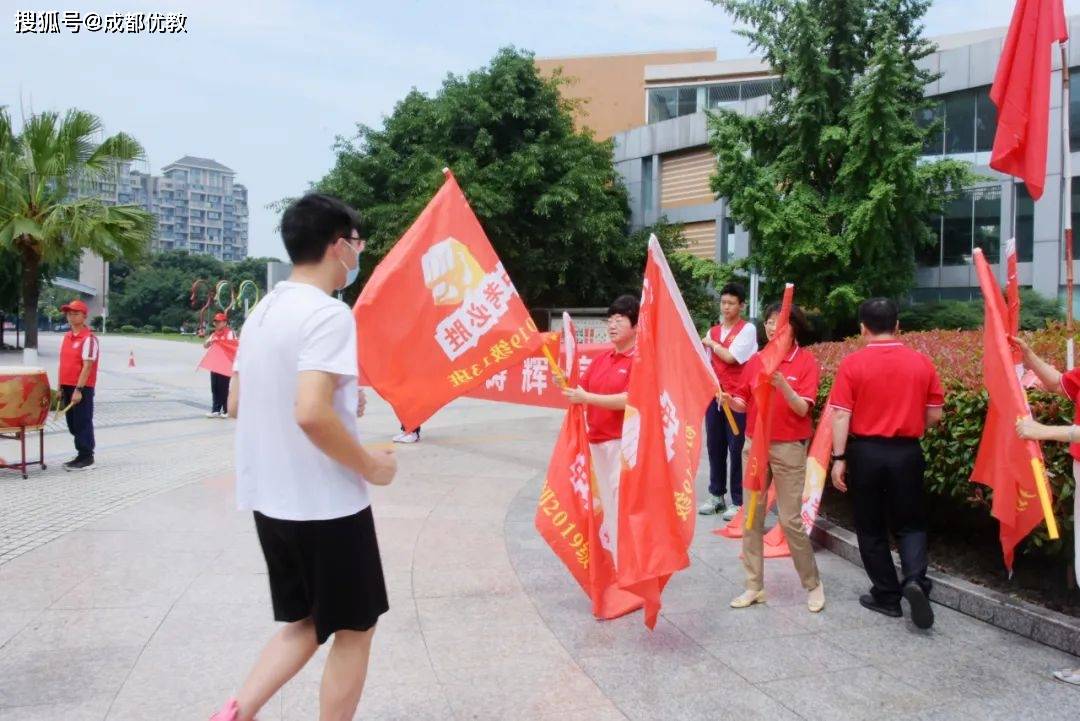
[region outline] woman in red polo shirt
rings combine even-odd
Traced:
[[[1024,364],[1034,372],[1048,391],[1061,393],[1073,402],[1075,407],[1073,424],[1066,426],[1050,426],[1038,423],[1029,416],[1017,421],[1017,433],[1021,438],[1042,441],[1052,441],[1069,443],[1069,451],[1073,459],[1074,495],[1074,559],[1077,577],[1080,578],[1080,533],[1077,529],[1077,522],[1080,517],[1080,368],[1063,373],[1039,357],[1021,338],[1010,338],[1012,342],[1022,350]],[[1080,686],[1080,667],[1053,672],[1056,679]]]
[[[601,542],[610,552],[613,559],[617,559],[617,518],[622,427],[632,364],[636,349],[636,330],[640,300],[627,294],[617,298],[608,309],[607,330],[614,348],[594,358],[583,376],[579,387],[562,391],[570,403],[587,403],[586,416],[587,432],[594,470],[604,515],[601,531]]]
[[[808,441],[813,434],[811,409],[817,395],[820,372],[817,362],[811,354],[801,349],[796,340],[790,353],[782,362],[771,380],[775,390],[772,397],[772,418],[768,482],[775,483],[779,517],[795,568],[808,595],[807,606],[811,612],[820,612],[825,606],[824,592],[811,543],[804,530],[801,515],[802,493],[804,484]],[[732,608],[745,608],[765,601],[763,533],[766,494],[761,493],[752,526],[745,530],[743,538],[743,563],[746,576],[746,590],[730,602]],[[752,391],[761,371],[761,355],[754,355],[745,366],[739,382],[731,394],[722,393],[722,400],[730,403],[732,409],[747,412],[747,437],[743,452],[743,466],[747,466],[757,408]],[[764,327],[769,341],[774,336],[781,307],[777,302],[766,310]],[[790,322],[797,338],[806,331],[805,317],[799,306],[792,306]]]

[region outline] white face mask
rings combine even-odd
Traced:
[[[339,256],[338,260],[346,270],[346,278],[344,284],[338,288],[339,291],[351,286],[356,280],[358,276],[360,268],[359,259],[361,250],[355,250],[355,266],[351,269]],[[352,250],[352,245],[347,243],[346,245]]]

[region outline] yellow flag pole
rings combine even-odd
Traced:
[[[717,396],[717,402],[723,411],[731,429],[733,435],[738,436],[739,434],[739,429],[729,405],[725,402],[721,403],[719,400],[720,393],[722,392],[722,386],[718,385]]]
[[[1059,539],[1059,534],[1056,520],[1052,508],[1049,490],[1047,486],[1044,467],[1040,459],[1036,458],[1031,458],[1031,464],[1033,473],[1038,494],[1046,522],[1050,539],[1055,540]]]
[[[547,360],[556,383],[559,387],[564,389],[568,387],[568,383],[565,375],[559,366],[550,349],[545,343],[542,347],[544,355]]]

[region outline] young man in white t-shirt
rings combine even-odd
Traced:
[[[352,720],[364,686],[375,622],[389,608],[366,484],[390,484],[397,470],[393,451],[367,452],[357,440],[357,418],[364,404],[357,383],[356,328],[350,308],[330,295],[355,281],[363,248],[357,212],[335,198],[311,193],[292,204],[283,215],[280,231],[294,268],[289,280],[278,284],[254,309],[242,329],[228,404],[229,414],[238,419],[236,434],[237,499],[240,510],[253,510],[259,539],[267,564],[275,620],[286,623],[266,646],[242,687],[210,721],[250,721],[284,684],[297,673],[331,635],[335,637],[324,668],[320,697],[320,721]]]

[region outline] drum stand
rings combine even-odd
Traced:
[[[21,463],[0,463],[0,469],[8,469],[20,471],[24,480],[28,478],[27,469],[32,466],[39,465],[44,471],[47,467],[44,460],[44,425],[35,427],[23,427],[13,432],[0,433],[0,438],[20,441]],[[27,461],[27,438],[35,429],[38,433],[39,439],[39,459],[35,461]]]

